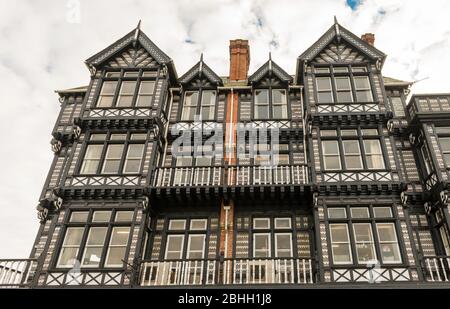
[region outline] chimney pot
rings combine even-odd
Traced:
[[[230,54],[230,69],[229,80],[243,80],[247,79],[250,60],[250,52],[249,47],[248,40],[238,39],[230,40],[230,46],[229,44]]]
[[[361,34],[361,39],[363,40],[372,46],[374,46],[375,36],[373,33],[366,33],[362,35]]]

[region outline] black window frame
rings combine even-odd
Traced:
[[[314,99],[317,104],[325,104],[323,105],[332,104],[377,104],[379,101],[372,72],[369,63],[336,64],[324,64],[314,63],[311,65],[313,80],[313,85]],[[349,77],[350,86],[352,95],[352,101],[348,102],[339,102],[337,94],[337,90],[335,77]],[[355,77],[367,77],[368,79],[372,96],[372,101],[365,102],[357,100],[357,90],[355,84]],[[331,102],[319,102],[318,97],[318,88],[316,79],[322,77],[330,77],[332,95],[333,101]],[[329,68],[329,73],[322,73],[316,72],[316,68]],[[348,72],[334,72],[334,68],[347,68]],[[360,68],[365,67],[366,72],[356,72],[351,68]]]
[[[389,160],[384,139],[383,127],[379,126],[371,126],[359,125],[349,127],[345,126],[341,126],[331,129],[319,129],[318,132],[319,150],[321,167],[321,171],[326,172],[359,172],[368,171],[373,172],[390,170]],[[348,169],[346,166],[343,142],[347,140],[358,140],[360,152],[360,157],[363,165],[361,169]],[[369,169],[368,167],[364,142],[366,140],[377,140],[379,141],[381,153],[383,158],[384,168],[380,169]],[[324,156],[322,145],[322,141],[338,141],[339,156],[341,163],[341,169],[325,169]],[[357,136],[342,136],[342,130],[354,130],[357,132]],[[377,135],[364,135],[362,131],[366,129],[377,129]],[[333,130],[336,132],[336,136],[322,136],[320,131],[328,131]]]
[[[124,130],[118,131],[113,130],[101,131],[94,130],[87,133],[86,136],[86,140],[81,151],[82,155],[76,167],[76,176],[108,176],[113,175],[126,176],[141,175],[143,169],[146,152],[149,142],[149,133],[141,130],[139,131]],[[124,173],[124,167],[128,151],[128,146],[132,144],[143,144],[143,154],[140,167],[138,173]],[[102,173],[102,171],[108,149],[108,145],[115,145],[113,144],[124,145],[120,161],[118,173]],[[89,145],[103,145],[102,151],[96,173],[81,173],[81,170]],[[112,134],[126,134],[126,138],[122,140],[111,140],[110,138]],[[106,134],[106,138],[102,140],[90,140],[91,136],[96,134]],[[131,140],[132,134],[146,134],[146,139]]]
[[[59,267],[58,264],[59,259],[68,228],[84,228],[82,235],[78,253],[77,254],[77,259],[80,263],[80,267],[82,271],[115,270],[126,268],[126,263],[121,267],[105,267],[106,259],[108,252],[112,235],[113,228],[118,227],[129,227],[129,233],[124,258],[125,262],[129,254],[137,213],[135,209],[128,207],[117,207],[113,208],[97,207],[88,208],[78,207],[74,207],[66,212],[64,220],[56,247],[57,249],[53,257],[53,261],[51,263],[51,270],[62,270],[66,271],[73,267]],[[84,255],[91,227],[106,227],[107,230],[104,242],[100,261],[98,266],[92,267],[93,266],[87,267],[82,265],[82,259]],[[92,222],[93,216],[96,211],[110,211],[111,215],[108,222]],[[121,211],[130,211],[134,213],[130,221],[115,222],[116,214]],[[70,222],[71,215],[75,212],[84,212],[89,213],[85,222]]]
[[[401,231],[402,231],[397,210],[395,204],[360,204],[354,205],[345,204],[341,205],[327,205],[324,210],[327,238],[327,245],[329,249],[330,262],[330,266],[339,268],[354,267],[367,267],[367,263],[359,263],[356,247],[355,235],[353,225],[360,223],[370,223],[375,251],[376,259],[381,266],[393,266],[398,267],[407,266],[408,261],[406,251],[403,240],[401,236]],[[389,263],[383,262],[381,252],[380,242],[378,237],[377,224],[382,224],[385,223],[393,224],[395,228],[395,233],[401,261],[398,263]],[[332,249],[331,231],[330,224],[346,224],[349,237],[350,251],[352,262],[350,263],[335,263],[334,260]],[[351,211],[352,208],[368,208],[369,214],[369,218],[352,218]],[[329,218],[328,210],[334,208],[346,208],[346,218]],[[380,217],[376,219],[373,208],[386,207],[391,208],[392,217]]]
[[[151,108],[154,104],[154,100],[157,89],[158,82],[160,78],[160,70],[150,69],[110,69],[102,71],[101,80],[95,98],[94,103],[92,108],[99,109],[140,109]],[[130,106],[117,106],[117,103],[122,85],[123,81],[132,81],[136,82],[132,102]],[[111,106],[98,106],[99,101],[101,94],[102,87],[105,82],[112,82],[110,81],[116,82],[116,87]],[[142,106],[136,106],[142,81],[152,81],[154,84],[152,97],[148,105]],[[136,73],[139,75],[136,77],[126,77],[125,74],[127,73]],[[119,77],[108,77],[107,74],[110,73],[119,73]],[[148,72],[154,72],[153,76],[142,76]]]
[[[259,121],[276,120],[274,121],[290,120],[291,118],[290,100],[289,95],[289,88],[284,86],[275,86],[270,85],[266,86],[259,86],[252,89],[252,102],[251,117],[252,121]],[[285,92],[286,108],[286,118],[273,118],[273,109],[274,108],[273,101],[273,90],[282,90]],[[256,92],[261,90],[268,91],[268,111],[269,113],[268,118],[256,118]]]

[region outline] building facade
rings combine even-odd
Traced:
[[[52,133],[53,161],[37,207],[40,226],[29,260],[0,260],[0,282],[1,286],[40,287],[78,287],[231,286],[344,286],[349,284],[403,286],[422,284],[429,286],[446,284],[450,278],[450,248],[448,200],[448,179],[450,175],[450,94],[408,95],[412,83],[383,76],[382,70],[386,55],[374,47],[373,33],[358,37],[336,22],[317,41],[298,57],[295,75],[288,74],[271,59],[253,73],[249,75],[250,48],[247,40],[230,40],[230,75],[221,78],[200,57],[200,61],[179,78],[173,61],[148,38],[138,27],[85,62],[90,72],[89,86],[58,91],[61,110]]]

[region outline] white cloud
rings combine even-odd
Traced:
[[[444,61],[450,53],[450,26],[447,16],[450,11],[450,2],[443,0],[416,1],[386,0],[366,0],[355,12],[345,5],[346,0],[296,1],[281,0],[267,1],[235,1],[231,0],[209,1],[80,1],[80,23],[71,23],[78,14],[70,10],[77,6],[77,0],[52,1],[0,1],[0,68],[1,90],[0,134],[3,145],[0,154],[0,257],[27,257],[39,226],[35,214],[35,207],[52,159],[49,141],[51,131],[59,109],[59,103],[53,90],[88,84],[89,75],[83,61],[130,31],[142,18],[142,30],[174,60],[180,76],[198,61],[201,51],[209,66],[220,75],[228,75],[228,40],[236,38],[249,39],[251,48],[250,74],[268,59],[268,52],[272,51],[273,59],[289,73],[294,73],[296,57],[318,39],[331,25],[335,14],[343,26],[359,35],[365,32],[375,32],[376,46],[388,55],[384,69],[385,75],[407,80],[430,78],[415,85],[412,92],[439,92],[450,91],[446,75],[450,68],[450,62]],[[193,43],[185,43],[189,38]]]

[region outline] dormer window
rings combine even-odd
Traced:
[[[194,121],[196,115],[200,115],[202,121],[213,120],[215,115],[216,97],[216,91],[212,90],[203,90],[199,91],[189,91],[185,92],[184,100],[182,109],[181,120],[184,121]],[[201,92],[201,95],[198,94]],[[201,98],[201,100],[198,99]]]
[[[288,118],[286,91],[287,90],[281,89],[256,89],[255,92],[254,119],[284,119]]]

